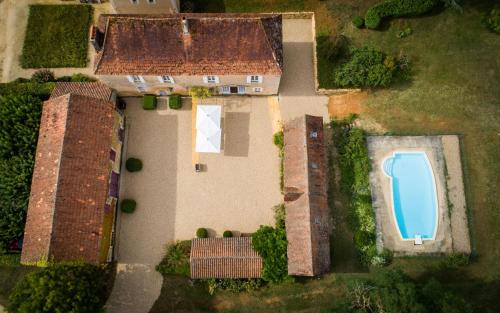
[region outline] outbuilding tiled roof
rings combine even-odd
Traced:
[[[43,107],[32,182],[21,260],[24,263],[34,263],[40,261],[80,260],[93,263],[99,263],[99,249],[101,242],[104,211],[108,194],[110,166],[109,156],[112,139],[114,106],[112,102],[92,97],[84,96],[76,92],[49,99],[44,103]]]
[[[192,14],[140,15],[101,15],[98,25],[98,30],[104,34],[104,40],[101,51],[97,54],[95,62],[95,73],[99,75],[254,75],[264,74],[281,75],[283,66],[282,25],[282,16],[277,14]],[[189,35],[183,34],[182,19],[187,19]]]
[[[97,82],[58,82],[55,87],[51,94],[50,99],[56,98],[70,93],[76,95],[80,95],[100,99],[107,101],[111,101],[113,92],[111,88],[101,83]]]
[[[252,247],[251,237],[233,237],[231,238],[213,238],[193,239],[192,242],[190,260],[191,278],[195,279],[218,278],[260,278],[262,269],[262,259]]]
[[[327,199],[326,158],[324,142],[323,125],[323,118],[307,115],[284,124],[284,183],[286,218],[286,229],[288,245],[288,271],[289,275],[308,276],[314,276],[322,274],[328,271],[330,267],[329,227],[330,217]]]

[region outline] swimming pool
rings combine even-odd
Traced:
[[[418,236],[423,240],[434,240],[438,224],[438,211],[436,185],[431,165],[425,152],[417,151],[416,152],[396,151],[393,155],[383,160],[382,165],[383,172],[391,178],[392,211],[400,235],[403,240],[415,240]]]

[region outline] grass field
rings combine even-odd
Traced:
[[[28,25],[21,58],[21,66],[24,68],[48,68],[71,67],[86,67],[87,62],[88,42],[89,27],[92,19],[92,7],[84,5],[31,5],[29,14]]]

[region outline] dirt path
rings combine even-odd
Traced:
[[[22,53],[22,49],[26,30],[29,12],[29,5],[34,4],[75,4],[78,2],[55,0],[5,0],[0,3],[0,36],[0,82],[8,82],[20,77],[29,78],[37,69],[22,69],[19,63],[19,59]],[[95,53],[91,45],[89,45],[88,55],[89,61],[86,68],[60,68],[52,69],[56,76],[63,76],[78,73],[89,75],[93,75],[93,60]],[[94,21],[101,13],[110,13],[114,11],[110,3],[106,3],[93,5],[94,11]]]

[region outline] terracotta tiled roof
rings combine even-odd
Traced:
[[[251,237],[234,237],[232,238],[215,238],[193,239],[192,243],[190,260],[191,274],[191,278],[195,279],[216,278],[260,278],[262,269],[262,260],[256,251],[252,248]]]
[[[70,93],[76,95],[81,95],[104,100],[108,101],[111,100],[113,92],[111,88],[101,83],[97,82],[58,82],[52,92],[50,97],[51,99],[59,97]]]
[[[289,275],[312,276],[319,275],[328,271],[330,267],[329,227],[330,217],[327,199],[327,188],[325,152],[323,128],[323,121],[322,117],[307,116],[296,119],[284,125],[284,182],[286,217],[286,227],[288,246],[288,271]]]
[[[95,61],[95,73],[105,75],[227,75],[268,74],[281,75],[283,66],[282,23],[281,15],[263,14],[196,14],[143,15],[101,15],[98,27],[105,35],[102,49],[98,54]],[[182,22],[183,16],[187,19],[189,27],[189,35],[183,35]]]
[[[33,263],[38,261],[81,260],[93,263],[99,263],[99,249],[101,238],[105,204],[108,193],[110,166],[109,155],[112,139],[114,104],[110,101],[74,94],[67,94],[44,102],[39,135],[30,198],[21,259],[22,263]]]

